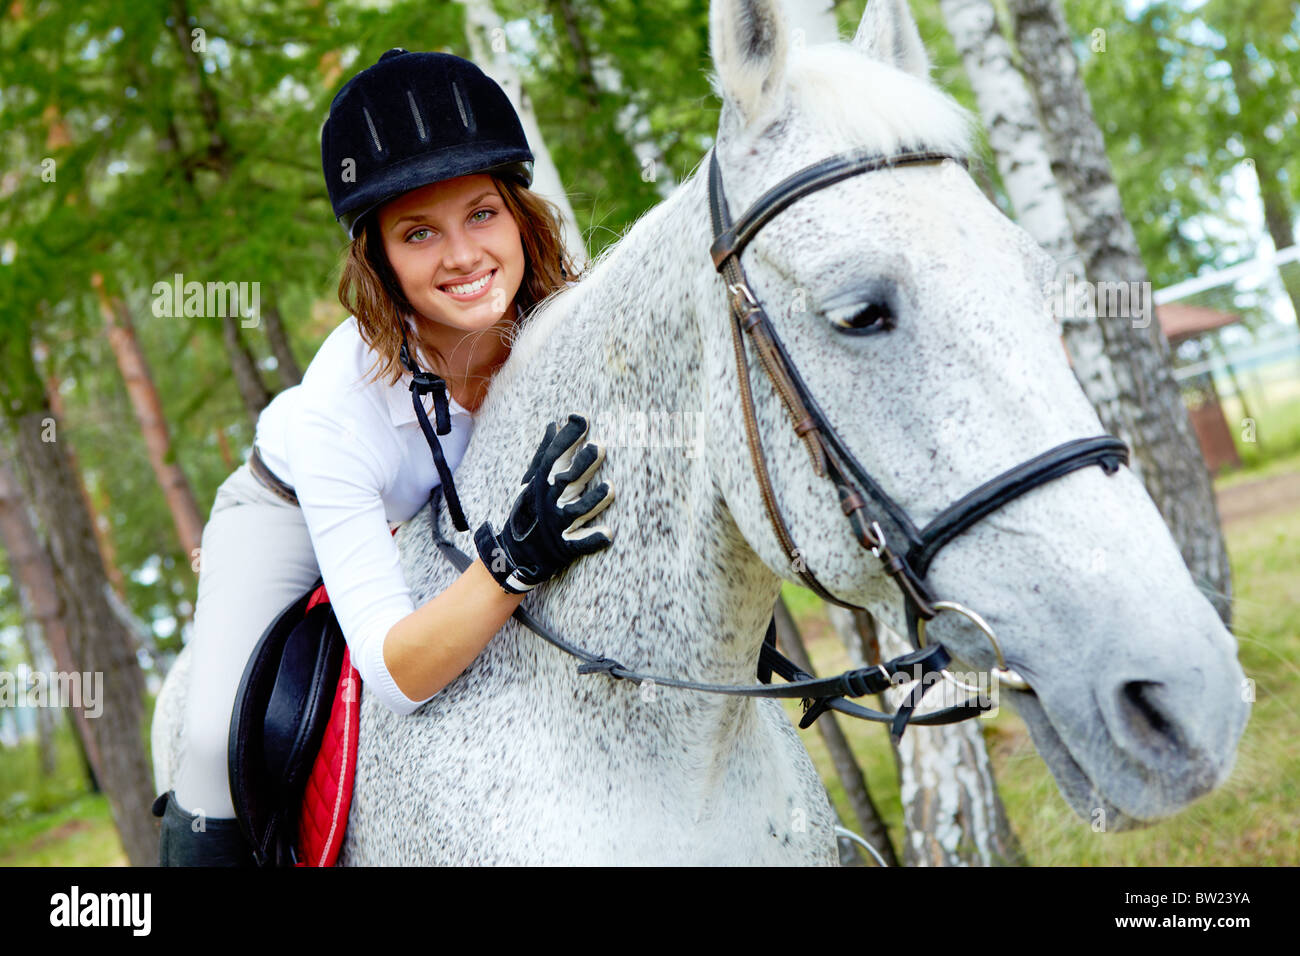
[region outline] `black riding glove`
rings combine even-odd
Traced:
[[[580,527],[612,503],[613,495],[607,483],[588,489],[587,483],[604,458],[604,448],[592,443],[582,444],[589,428],[585,418],[572,413],[557,435],[557,423],[551,422],[523,479],[523,484],[501,534],[495,534],[487,521],[474,532],[475,546],[484,565],[508,594],[525,593],[561,570],[577,558],[600,550],[612,543],[608,526]]]

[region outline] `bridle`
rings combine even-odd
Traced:
[[[1110,435],[1070,440],[1006,471],[960,498],[919,531],[903,509],[884,492],[854,457],[812,396],[749,284],[739,257],[764,224],[798,199],[849,177],[894,166],[964,160],[939,152],[919,151],[887,156],[860,151],[842,153],[802,169],[767,190],[734,224],[730,218],[715,148],[710,151],[709,198],[713,237],[710,253],[730,292],[731,328],[746,431],[752,462],[770,522],[785,553],[793,559],[800,555],[777,504],[759,438],[742,333],[746,333],[811,458],[815,473],[832,481],[857,542],[879,560],[897,584],[905,600],[909,636],[919,652],[925,647],[924,624],[945,610],[967,617],[990,639],[998,663],[992,676],[1013,689],[1030,690],[1026,680],[1008,667],[993,631],[978,614],[955,602],[935,600],[924,578],[938,550],[979,520],[1032,489],[1082,467],[1098,463],[1110,475],[1129,459],[1127,445]],[[803,561],[792,564],[806,585],[825,600],[845,608],[867,610],[830,594]],[[878,516],[869,514],[867,497],[879,508]],[[901,556],[893,547],[894,540],[907,547]],[[907,717],[894,726],[899,735]],[[823,711],[830,703],[818,701]]]
[[[804,714],[799,726],[804,729],[827,709],[889,724],[896,742],[909,722],[926,725],[945,724],[974,717],[991,707],[986,701],[975,700],[917,716],[912,713],[937,676],[945,676],[951,657],[942,645],[925,641],[925,624],[945,610],[966,617],[990,639],[997,662],[992,677],[1015,690],[1032,691],[1025,679],[1008,666],[993,631],[979,614],[955,602],[936,600],[926,583],[926,572],[939,550],[977,521],[1035,487],[1080,468],[1097,463],[1110,475],[1129,459],[1127,445],[1108,435],[1068,441],[1008,470],[959,499],[920,530],[860,465],[819,407],[775,331],[744,273],[739,257],[763,225],[796,200],[848,177],[893,166],[963,160],[936,152],[904,152],[891,157],[859,151],[837,154],[792,174],[764,193],[734,225],[730,219],[715,148],[710,151],[709,200],[713,237],[711,255],[729,290],[731,327],[745,427],[753,468],[773,530],[787,556],[801,556],[778,506],[759,438],[743,334],[747,334],[810,457],[816,474],[833,482],[856,541],[874,555],[897,584],[906,603],[909,636],[916,650],[884,663],[850,670],[831,678],[813,678],[775,650],[775,621],[769,625],[758,662],[760,684],[747,686],[708,684],[632,671],[613,659],[593,655],[555,635],[520,605],[512,615],[558,648],[581,659],[578,674],[603,673],[615,678],[736,696],[804,698]],[[916,686],[892,716],[842,699],[878,693],[910,679]],[[430,497],[433,542],[461,573],[472,561],[441,534],[437,504],[442,492],[438,486]],[[825,600],[847,609],[867,609],[834,596],[801,560],[792,564],[804,583]],[[770,685],[771,673],[779,673],[787,683]],[[907,549],[900,555],[892,542],[900,542]],[[868,498],[880,510],[868,513]]]

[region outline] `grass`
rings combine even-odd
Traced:
[[[66,724],[55,736],[55,772],[47,777],[40,772],[36,741],[30,741],[4,752],[0,767],[0,866],[101,866],[124,865],[126,861],[105,796],[87,793],[79,755]]]
[[[1292,474],[1300,472],[1300,450],[1281,457],[1267,459],[1248,468],[1243,462],[1243,468],[1224,470],[1213,480],[1216,491],[1284,474]]]
[[[0,836],[0,866],[121,866],[127,863],[111,814],[107,799],[102,794],[85,794],[54,811],[30,818],[17,824],[6,825]]]
[[[1227,530],[1235,593],[1234,628],[1245,673],[1255,681],[1256,700],[1231,777],[1220,789],[1168,820],[1136,832],[1098,834],[1068,808],[1015,713],[1006,707],[994,719],[980,720],[1006,810],[1029,862],[1035,865],[1147,866],[1222,865],[1300,865],[1300,751],[1293,745],[1300,733],[1300,517],[1297,511],[1240,521]],[[34,742],[5,752],[0,762],[0,866],[123,865],[125,861],[104,796],[85,794],[78,757],[66,728],[58,734],[58,769],[50,779],[40,776]],[[837,717],[862,767],[874,800],[900,849],[903,818],[897,776],[884,726]],[[784,592],[819,674],[831,674],[849,667],[848,656],[832,632],[821,601],[808,590],[787,585]],[[857,830],[838,778],[815,727],[800,731],[842,820]],[[796,725],[800,712],[798,700],[783,703]]]
[[[1223,487],[1222,482],[1236,483],[1282,472],[1300,470],[1300,396],[1280,396],[1280,392],[1267,400],[1255,399],[1251,407],[1256,424],[1252,440],[1246,440],[1251,435],[1243,426],[1244,417],[1239,401],[1230,398],[1223,402],[1224,414],[1238,451],[1242,464],[1240,468],[1222,472],[1216,486]]]

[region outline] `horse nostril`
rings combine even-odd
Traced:
[[[1176,745],[1178,741],[1175,729],[1162,711],[1159,701],[1159,689],[1164,686],[1160,681],[1134,680],[1122,684],[1121,697],[1126,712],[1127,722],[1133,733],[1141,739],[1152,738],[1150,742],[1155,744],[1162,740]]]

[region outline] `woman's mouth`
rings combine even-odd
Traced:
[[[439,290],[451,298],[458,301],[472,301],[484,295],[491,286],[497,270],[491,269],[470,277],[438,286]]]

